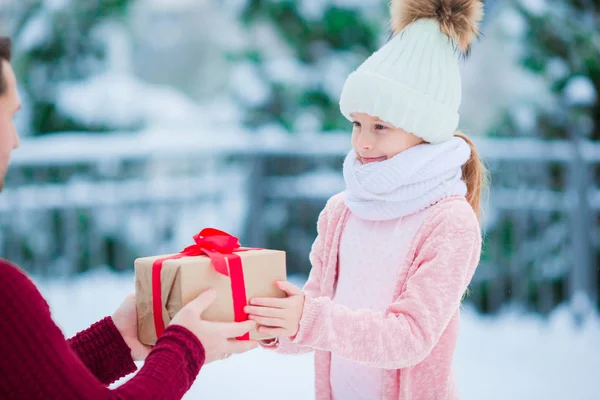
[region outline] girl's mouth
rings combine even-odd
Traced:
[[[381,157],[372,158],[362,157],[361,156],[361,160],[363,164],[368,164],[370,163],[383,161],[387,159],[386,155]]]

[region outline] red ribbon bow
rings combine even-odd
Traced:
[[[161,273],[163,262],[167,260],[177,259],[185,257],[205,255],[209,257],[216,271],[221,274],[230,277],[235,321],[240,322],[248,320],[248,316],[244,311],[247,301],[241,257],[233,252],[252,250],[251,248],[242,248],[237,237],[213,228],[205,228],[193,237],[196,244],[187,247],[181,252],[175,255],[158,259],[153,263],[152,272],[152,284],[153,314],[157,338],[161,336],[165,329],[162,310]],[[249,340],[249,332],[236,339],[243,340]]]

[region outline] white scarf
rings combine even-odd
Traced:
[[[346,188],[344,196],[345,203],[352,212],[363,219],[377,221],[394,219],[412,214],[427,208],[446,197],[457,195],[465,196],[467,192],[466,184],[462,180],[462,167],[470,157],[470,147],[463,139],[456,137],[439,144],[421,144],[406,150],[390,159],[363,165],[358,159],[354,150],[349,153],[344,161],[343,172]]]

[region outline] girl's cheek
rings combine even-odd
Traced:
[[[351,142],[352,148],[356,150],[357,148],[357,137],[356,133],[353,133],[352,135]]]

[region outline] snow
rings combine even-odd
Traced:
[[[241,14],[247,6],[248,1],[250,0],[223,0],[222,3],[224,8],[228,10],[233,14],[237,16]]]
[[[22,84],[17,81],[17,89],[19,97],[20,98],[22,107],[16,115],[15,114],[14,123],[15,127],[20,136],[22,141],[24,137],[28,136],[31,131],[30,127],[32,119],[32,110],[30,98]]]
[[[537,112],[532,106],[524,104],[519,104],[510,111],[519,128],[523,132],[532,132],[535,128],[537,120]]]
[[[116,18],[109,18],[96,25],[91,33],[92,37],[104,43],[105,59],[100,62],[91,58],[80,60],[81,69],[85,69],[85,79],[65,79],[48,86],[45,68],[38,66],[38,70],[31,71],[33,90],[41,93],[50,91],[48,95],[55,99],[57,108],[64,114],[75,121],[90,127],[100,127],[115,130],[132,130],[147,126],[175,128],[185,125],[197,125],[202,118],[208,119],[204,107],[199,106],[196,101],[170,85],[159,85],[147,83],[134,75],[134,56],[136,44],[126,21]],[[23,51],[30,50],[41,44],[51,36],[53,14],[69,3],[61,0],[46,0],[37,14],[30,19],[22,32],[17,38],[18,47]],[[150,2],[146,0],[147,5],[154,8],[169,7],[171,11],[192,7],[196,2],[184,0],[166,2],[157,0]],[[171,29],[168,33],[172,35],[176,33],[176,29]],[[38,82],[46,82],[41,85],[34,85]],[[147,29],[156,30],[156,26]],[[158,35],[164,39],[167,35]],[[240,117],[234,119],[239,121]]]
[[[546,1],[547,0],[520,0],[521,4],[530,12],[534,15],[539,16],[540,16],[545,13],[548,9],[548,5]]]
[[[156,10],[159,10],[164,12],[184,10],[188,10],[196,3],[196,0],[143,0],[143,7],[150,7]]]
[[[465,399],[596,399],[600,387],[596,376],[600,366],[600,341],[600,321],[597,316],[590,318],[582,328],[578,329],[573,325],[570,313],[566,308],[558,308],[547,321],[531,316],[523,317],[515,313],[505,312],[496,319],[476,316],[467,312],[463,316],[455,364],[459,389]]]
[[[65,8],[69,5],[70,1],[71,0],[44,0],[44,2],[45,6],[49,9],[53,11],[57,11],[61,10]]]
[[[382,2],[378,0],[328,0],[333,5],[341,8],[350,9],[354,9],[366,12],[375,10],[379,11],[378,8],[382,6]]]
[[[143,82],[129,74],[117,72],[108,72],[91,77],[89,80],[61,83],[58,87],[57,106],[61,111],[76,120],[87,125],[107,126],[113,129],[132,129],[142,126],[167,126],[171,128],[198,123],[201,113],[198,107],[195,103],[180,92],[168,86],[153,85]]]
[[[584,292],[578,289],[573,295],[570,301],[572,310],[575,315],[580,316],[589,317],[590,315],[594,315],[594,305],[589,296]]]
[[[50,24],[49,17],[45,9],[41,8],[27,23],[18,37],[17,44],[19,51],[24,52],[31,51],[31,50],[40,46],[51,37],[52,28]]]
[[[269,98],[271,94],[270,88],[260,75],[257,65],[250,62],[244,62],[237,64],[233,70],[230,84],[233,90],[242,100],[246,104],[250,106],[258,106],[264,104]]]
[[[209,102],[199,105],[202,115],[211,116],[210,122],[214,123],[220,130],[229,129],[238,130],[244,118],[244,110],[243,106],[232,101],[224,95],[220,95]],[[203,124],[207,122],[206,120],[202,120]]]
[[[276,184],[271,185],[269,191],[271,198],[283,198],[296,199],[300,198],[313,199],[328,199],[333,194],[343,191],[345,187],[341,171],[333,171],[329,169],[323,169],[298,176],[289,178],[283,177],[279,177]]]
[[[114,20],[106,20],[93,27],[92,34],[95,39],[104,43],[105,54],[104,55],[104,60],[110,71],[133,75],[133,48],[134,44],[130,38],[130,34],[124,25]]]
[[[325,0],[300,0],[298,8],[299,12],[305,19],[315,21],[322,19],[324,14],[326,10],[329,6],[329,1]]]
[[[276,25],[265,19],[260,19],[252,23],[249,31],[246,31],[246,35],[249,41],[248,46],[249,44],[251,50],[260,51],[260,57],[266,59],[273,57],[285,56],[292,57],[296,56],[295,52],[291,47]]]
[[[344,132],[323,134],[306,132],[304,135],[291,137],[282,128],[265,126],[255,134],[251,134],[231,128],[223,131],[214,127],[199,126],[195,128],[165,130],[161,128],[150,128],[137,133],[117,132],[100,135],[81,132],[63,133],[32,138],[24,138],[21,142],[20,147],[13,152],[11,166],[29,165],[62,165],[76,163],[91,163],[103,161],[122,161],[126,159],[136,159],[154,157],[176,158],[182,156],[198,156],[202,154],[223,155],[245,154],[250,155],[262,154],[295,155],[321,155],[336,156],[345,154],[349,148],[349,133]]]
[[[282,56],[280,57],[274,57],[265,61],[264,66],[266,72],[274,82],[279,83],[290,84],[296,86],[305,86],[315,82],[314,72],[311,69],[294,57],[288,56]]]
[[[564,90],[564,95],[568,104],[573,106],[578,105],[589,106],[595,104],[596,100],[596,91],[593,84],[588,77],[582,76],[575,76],[570,78]]]
[[[11,166],[61,165],[79,163],[113,162],[153,157],[174,158],[183,156],[196,157],[203,154],[222,155],[252,155],[265,154],[276,155],[344,157],[350,147],[350,133],[341,131],[328,133],[307,132],[299,136],[289,136],[282,127],[267,125],[253,134],[232,128],[225,129],[201,126],[166,130],[162,128],[149,128],[136,133],[118,132],[100,135],[81,132],[63,133],[32,138],[28,137],[21,140],[20,147],[13,152]],[[494,160],[515,161],[533,160],[540,161],[569,161],[572,157],[573,146],[568,140],[558,140],[548,141],[528,137],[507,139],[499,138],[485,138],[475,137],[473,141],[484,159],[489,162]],[[600,162],[600,144],[592,141],[584,141],[581,146],[584,158],[590,162]]]
[[[483,38],[474,42],[469,59],[460,64],[463,81],[463,93],[461,106],[459,111],[461,118],[459,129],[473,135],[482,136],[495,133],[490,130],[500,123],[507,109],[517,107],[523,104],[537,108],[551,102],[553,97],[548,93],[546,80],[525,70],[521,63],[522,56],[525,50],[526,41],[523,36],[526,32],[526,23],[510,2],[498,2],[494,13],[487,21]]]
[[[504,29],[505,32],[514,38],[518,39],[523,37],[527,29],[527,23],[524,18],[516,9],[512,8],[506,8],[496,17]]]
[[[548,319],[521,313],[515,310],[505,310],[495,317],[480,316],[468,305],[463,308],[461,330],[454,364],[458,388],[463,400],[480,400],[531,399],[562,400],[566,399],[589,400],[596,399],[600,386],[597,376],[600,365],[600,317],[589,313],[580,328],[574,325],[571,311],[563,306],[554,311]],[[257,399],[286,398],[292,399],[313,399],[313,374],[312,355],[284,356],[260,349],[206,366],[184,399],[208,398],[213,399],[230,399],[234,398]],[[99,270],[70,280],[41,281],[36,279],[42,293],[48,299],[54,318],[68,337],[115,310],[126,295],[134,290],[134,277],[130,274],[117,275],[104,270]],[[295,284],[302,285],[302,278],[290,277]]]
[[[316,107],[307,107],[298,111],[295,119],[293,125],[293,130],[296,132],[314,132],[319,130],[323,126],[324,112],[320,108],[315,106]]]
[[[558,57],[552,57],[546,65],[546,72],[549,78],[553,81],[557,81],[567,76],[570,72],[569,67],[564,60]]]
[[[561,59],[550,59],[545,73],[535,73],[527,69],[523,63],[525,56],[530,54],[530,40],[526,37],[529,30],[528,22],[519,10],[520,4],[497,1],[493,12],[486,19],[482,40],[474,42],[472,54],[469,59],[461,64],[464,90],[460,113],[461,117],[460,129],[483,135],[495,134],[497,129],[504,123],[504,111],[520,107],[528,107],[537,114],[562,114],[565,107],[558,103],[559,97],[551,90],[552,84],[569,73],[568,68]],[[573,11],[562,7],[568,3],[559,2],[550,7],[546,0],[519,0],[525,9],[537,16],[550,13],[555,16],[556,21],[562,21]],[[535,126],[521,133],[533,136],[544,136],[536,131],[539,127]],[[563,36],[571,32],[558,24],[556,33]],[[498,77],[493,80],[488,77]],[[570,20],[578,19],[574,16]]]
[[[323,82],[323,86],[328,96],[332,99],[339,99],[345,82],[348,76],[352,71],[353,62],[356,57],[347,52],[337,51],[321,59],[319,67]]]

